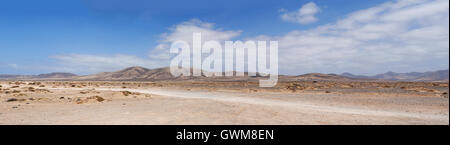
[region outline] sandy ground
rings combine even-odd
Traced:
[[[425,93],[421,91],[407,92],[402,93],[397,91],[355,91],[349,92],[341,91],[325,92],[320,90],[291,92],[290,90],[284,91],[262,90],[250,91],[243,89],[224,88],[211,90],[210,87],[162,87],[158,85],[147,86],[137,83],[138,85],[91,83],[87,84],[42,82],[44,83],[28,82],[0,82],[0,124],[444,124],[449,125],[449,113],[448,86],[445,86],[425,89]],[[419,88],[419,87],[408,84],[412,88]]]

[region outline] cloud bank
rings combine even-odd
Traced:
[[[351,71],[356,73],[371,74],[384,72],[388,70],[402,72],[420,70],[432,70],[442,68],[448,68],[449,48],[449,0],[400,0],[398,1],[385,3],[368,9],[362,10],[352,13],[344,19],[339,20],[335,23],[317,27],[316,29],[293,31],[281,36],[265,36],[270,39],[275,40],[279,40],[280,48],[280,67],[286,71],[292,74],[311,72],[338,72]]]
[[[320,8],[313,2],[308,2],[310,3],[305,4],[300,8],[296,11],[292,12],[289,12],[285,9],[281,9],[280,12],[282,13],[280,17],[281,17],[282,20],[290,22],[294,22],[302,24],[310,24],[315,22],[319,20],[318,19],[315,15],[319,12],[320,12]]]
[[[403,72],[445,69],[449,67],[449,0],[400,0],[381,4],[370,8],[354,12],[335,22],[306,30],[294,30],[285,34],[274,36],[264,35],[250,38],[246,40],[279,40],[279,60],[280,74],[298,74],[314,72],[333,73],[351,72],[361,74],[374,74],[389,71]],[[226,40],[232,40],[242,33],[238,30],[224,30],[215,27],[215,24],[194,19],[173,26],[168,32],[161,35],[157,45],[149,53],[148,58],[142,58],[126,55],[100,56],[84,54],[75,54],[58,56],[54,57],[66,68],[91,72],[115,70],[137,65],[153,68],[164,66],[168,66],[170,57],[168,50],[172,41],[183,40],[192,43],[192,32],[202,32],[202,42],[209,40],[216,40],[222,43]],[[303,5],[296,13],[284,12],[287,16],[300,23],[312,23],[315,15],[320,10],[313,2]]]
[[[159,44],[156,46],[154,50],[150,51],[149,55],[152,59],[161,61],[165,61],[169,62],[171,57],[169,51],[170,45],[174,42],[180,40],[188,42],[192,46],[192,36],[194,32],[201,32],[202,36],[202,43],[211,40],[215,40],[221,42],[227,41],[240,35],[242,31],[225,31],[219,28],[215,28],[213,23],[204,22],[197,19],[194,19],[181,23],[170,28],[170,32],[161,35],[161,40],[159,40]]]

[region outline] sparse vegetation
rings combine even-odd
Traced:
[[[10,98],[11,99],[7,99],[6,102],[15,102],[17,101],[21,102],[26,100],[24,99]]]
[[[202,95],[201,99],[190,99],[186,96],[181,103],[175,103],[188,109],[199,104],[209,104],[206,110],[219,111],[217,106],[224,107],[228,110],[235,110],[234,114],[243,108],[242,103],[238,101],[243,98],[247,107],[262,106],[275,100],[279,107],[265,107],[263,115],[285,117],[289,120],[296,120],[295,116],[285,115],[276,116],[284,111],[275,109],[291,106],[299,103],[300,105],[288,110],[304,114],[301,103],[313,104],[327,102],[320,105],[332,108],[349,106],[353,109],[363,106],[367,111],[373,108],[386,110],[392,107],[398,109],[400,104],[402,110],[406,115],[417,114],[427,114],[427,109],[435,111],[448,107],[448,87],[443,83],[435,82],[431,83],[423,82],[372,82],[318,81],[298,81],[286,82],[280,81],[274,88],[260,88],[257,81],[243,82],[239,81],[233,82],[221,81],[217,82],[207,81],[194,81],[190,82],[176,81],[152,82],[82,82],[68,82],[60,81],[40,83],[36,82],[31,83],[15,82],[8,85],[9,82],[0,82],[2,86],[0,92],[1,102],[10,105],[6,110],[11,109],[34,111],[32,108],[42,106],[39,104],[46,104],[43,106],[55,106],[68,105],[61,108],[70,108],[70,105],[83,104],[88,106],[77,109],[113,106],[128,107],[133,108],[142,101],[146,103],[157,103],[147,106],[151,108],[161,102],[161,107],[170,106],[172,102],[178,100],[176,96],[168,100],[164,95],[171,94],[172,89],[177,91],[174,95],[183,94],[195,97]],[[204,101],[216,97],[228,97],[233,96],[232,103],[219,99],[213,102],[203,103],[196,101]],[[156,89],[155,94],[143,93],[138,92],[153,92],[152,89]],[[157,95],[161,91],[167,91],[161,96]],[[167,112],[172,113],[170,109],[166,108]],[[91,109],[82,113],[90,113]],[[246,110],[242,115],[249,114]],[[49,89],[40,87],[46,85]],[[20,106],[27,103],[31,105]],[[339,116],[340,112],[333,114]],[[159,89],[158,86],[166,86]],[[20,86],[13,88],[10,86]],[[98,111],[100,109],[92,109]],[[133,111],[141,111],[145,109]],[[151,111],[156,109],[148,109]]]

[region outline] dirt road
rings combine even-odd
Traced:
[[[152,98],[132,99],[124,99],[92,104],[42,103],[22,104],[18,103],[2,103],[0,114],[0,124],[449,124],[448,103],[440,107],[403,103],[396,98],[392,99],[388,97],[382,98],[383,102],[372,98],[352,97],[343,97],[336,94],[310,94],[306,93],[298,94],[274,93],[249,93],[190,90],[159,88],[134,89],[126,88],[94,88],[100,92],[121,92],[126,91],[147,94],[151,94]],[[91,88],[53,88],[46,88],[58,93],[77,92]],[[18,104],[21,106],[14,109],[10,108]],[[391,100],[387,104],[385,100]]]

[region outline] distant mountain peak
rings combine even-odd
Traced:
[[[40,78],[67,78],[74,77],[78,76],[78,75],[70,73],[60,72],[52,72],[54,73],[40,74],[35,77]]]
[[[340,75],[352,75],[354,74],[347,72],[345,72]]]
[[[122,70],[149,70],[149,69],[139,66],[132,66],[134,67],[129,67]]]
[[[138,66],[134,66],[132,67],[126,68],[122,70],[118,71],[119,72],[123,72],[121,73],[126,72],[131,72],[144,73],[150,70],[151,69],[149,69],[142,67]]]
[[[383,80],[404,81],[448,81],[449,79],[449,70],[447,69],[448,70],[443,70],[424,72],[416,72],[402,73],[398,73],[390,71],[382,74],[379,74],[372,76],[354,75],[350,73],[343,73],[340,75],[352,78],[367,78]]]

